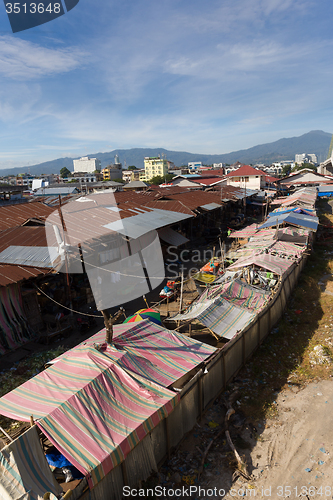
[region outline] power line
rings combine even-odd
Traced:
[[[48,295],[41,289],[35,284],[34,285],[37,289],[40,292],[44,295],[49,299],[58,305],[65,309],[80,315],[88,316],[90,317],[103,318],[103,316],[101,315],[96,315],[80,312],[66,306],[56,301],[51,297]]]

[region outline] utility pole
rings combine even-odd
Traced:
[[[73,309],[71,292],[70,285],[69,272],[67,255],[66,244],[66,236],[67,230],[62,211],[62,205],[61,196],[60,194],[58,195],[59,203],[58,211],[62,227],[63,237],[63,245],[64,255],[65,265],[66,277],[68,296],[69,303],[71,311],[71,317],[73,314],[72,308]]]

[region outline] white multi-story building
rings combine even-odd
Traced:
[[[295,163],[300,164],[300,165],[307,162],[315,164],[317,163],[317,156],[314,154],[308,154],[302,153],[304,154],[296,154],[295,157]]]
[[[188,168],[191,172],[196,171],[198,171],[202,166],[202,162],[188,162]]]
[[[306,157],[305,153],[301,154],[296,154],[295,157],[295,163],[301,164],[305,161],[305,157]]]
[[[312,163],[316,164],[318,162],[317,157],[315,154],[309,154],[306,156],[308,156]]]
[[[97,170],[101,170],[101,162],[97,158],[81,157],[81,158],[77,160],[73,160],[74,168],[74,172],[81,172],[92,173],[96,171]]]

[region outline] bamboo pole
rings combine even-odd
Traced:
[[[183,276],[183,272],[182,270],[181,277],[181,286],[180,297],[179,310],[179,314],[181,314],[183,298],[183,280],[184,282]],[[180,320],[178,320],[178,327],[179,329],[180,321]]]
[[[208,329],[209,331],[216,340],[220,340],[220,339],[209,327]]]
[[[145,295],[142,296],[144,301],[145,301],[146,306],[149,310],[149,305]]]
[[[1,427],[0,426],[0,431],[12,442],[13,440],[9,434]]]

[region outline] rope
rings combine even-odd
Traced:
[[[58,305],[65,309],[80,315],[88,316],[90,317],[103,318],[103,316],[101,315],[96,315],[85,313],[78,311],[72,309],[56,301],[51,297],[48,295],[41,289],[35,284],[33,285],[43,294],[49,299]]]
[[[108,272],[112,274],[115,274],[120,276],[131,277],[142,279],[145,277],[141,275],[141,276],[123,273],[119,271],[113,271],[108,269],[104,267],[98,266],[88,262],[84,261],[85,267],[89,266],[93,268]],[[160,277],[152,276],[148,276],[150,280],[156,279],[161,280],[167,279],[168,280],[175,280],[179,279],[179,276],[175,277],[175,276],[170,277],[166,276],[158,276]],[[185,283],[191,280],[193,278],[188,278],[188,279],[183,282]],[[79,259],[72,259],[75,260],[79,261]]]

